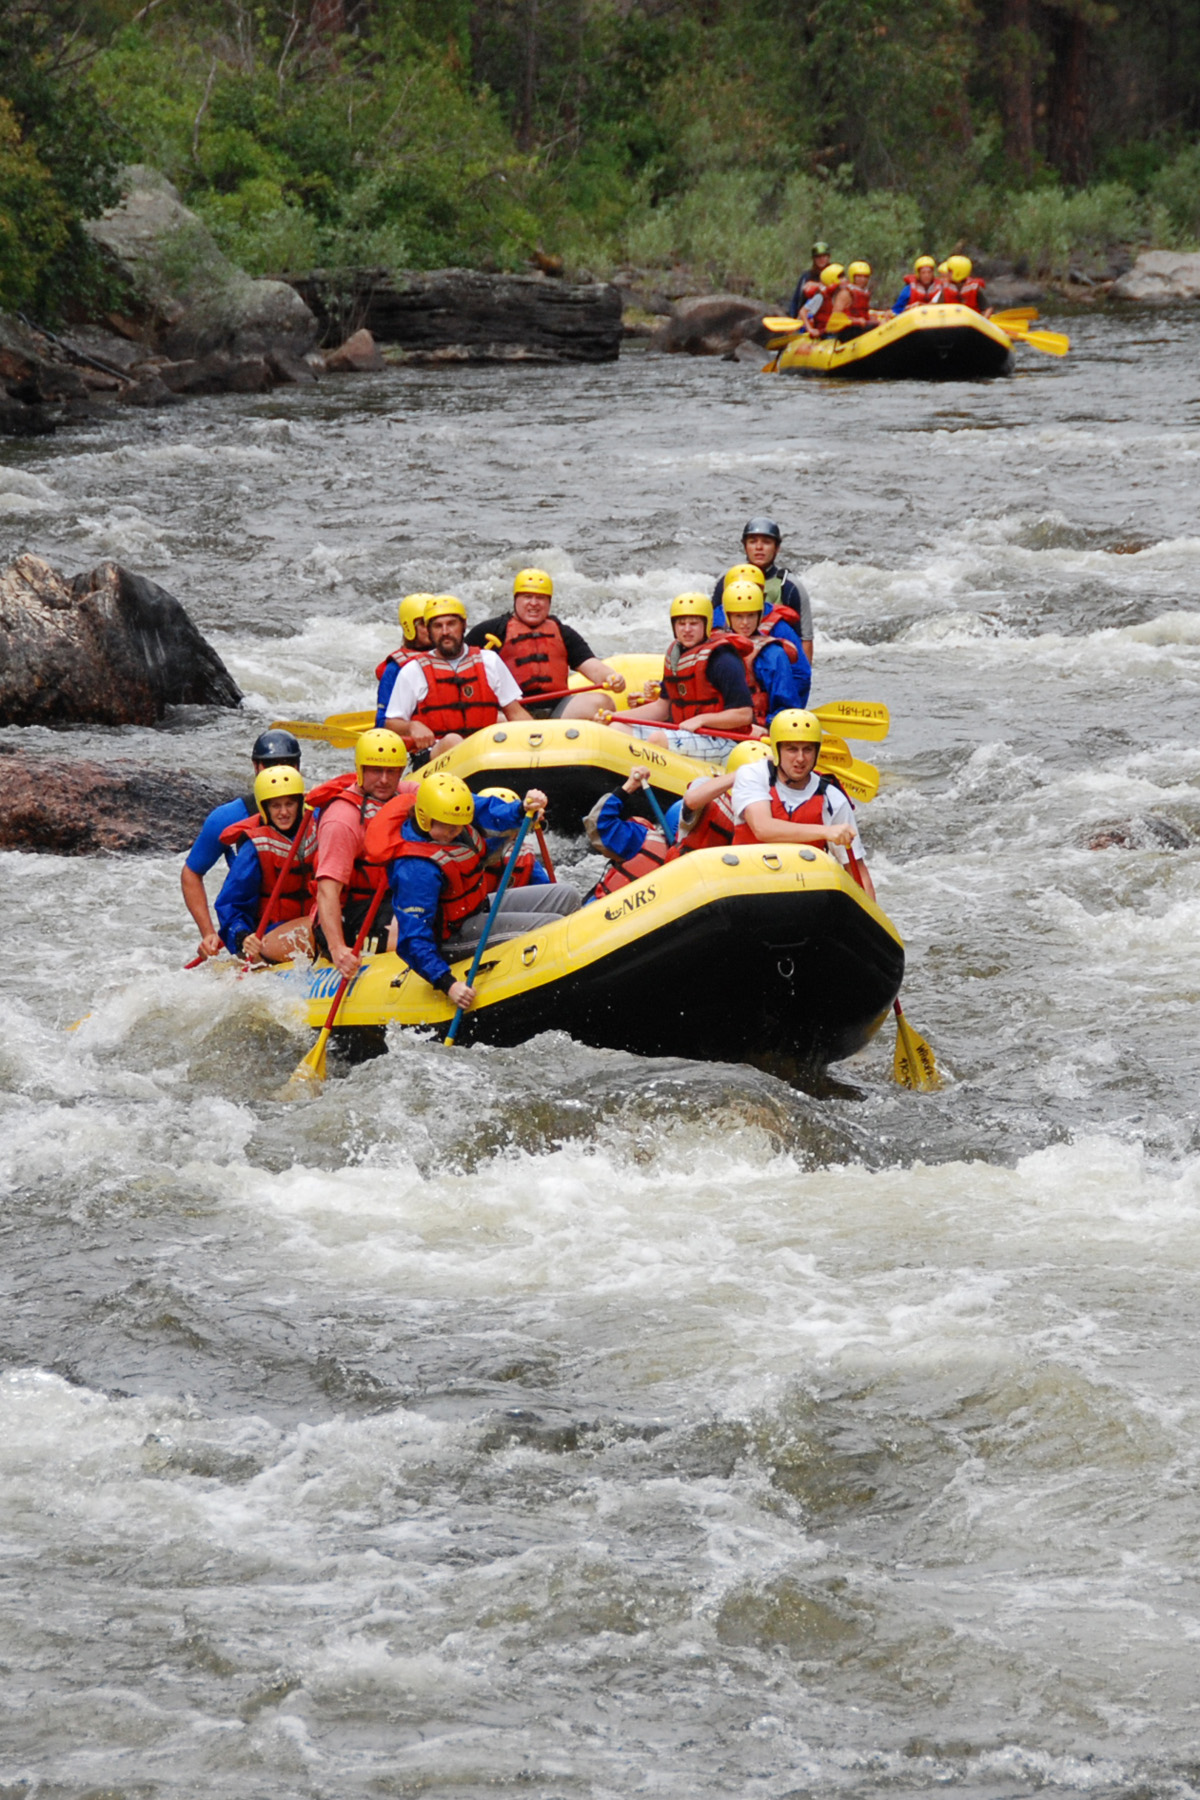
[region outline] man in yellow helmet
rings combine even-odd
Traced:
[[[934,257],[925,254],[917,257],[891,309],[894,316],[900,314],[912,307],[935,303],[941,295]]]
[[[414,593],[405,596],[398,607],[399,621],[402,632],[402,644],[378,665],[375,672],[378,684],[375,725],[379,728],[385,728],[388,703],[400,669],[410,659],[430,647],[429,633],[425,620],[425,610],[431,595],[424,593]]]
[[[386,708],[387,727],[401,736],[418,752],[437,755],[500,719],[529,719],[517,681],[493,650],[468,647],[464,641],[468,614],[462,601],[453,595],[430,596],[424,611],[431,644],[427,650],[417,653],[400,668]]]
[[[971,260],[964,255],[956,254],[948,258],[945,265],[945,274],[938,297],[942,303],[963,305],[986,316],[990,316],[992,309],[983,306],[984,279],[974,275]]]
[[[677,596],[669,607],[674,639],[666,652],[660,696],[620,715],[605,715],[613,726],[686,755],[725,762],[739,733],[749,732],[753,722],[753,703],[745,672],[744,655],[750,648],[727,631],[712,632],[713,608],[708,595],[689,593]],[[712,728],[734,736],[713,735]]]
[[[530,788],[522,800],[509,801],[492,796],[474,796],[462,780],[446,771],[427,775],[419,785],[413,810],[401,829],[398,852],[388,867],[397,951],[417,974],[444,993],[454,1005],[470,1011],[476,991],[454,975],[450,963],[468,954],[478,942],[495,899],[488,891],[486,869],[489,847],[484,833],[506,833],[516,828],[524,811],[536,814],[546,807],[545,793]],[[581,895],[570,884],[559,882],[508,890],[501,902],[496,927],[489,937],[489,944],[525,934],[578,910]]]
[[[733,844],[793,843],[818,845],[841,859],[841,853],[848,852],[857,858],[863,887],[873,900],[876,896],[854,820],[853,806],[833,777],[818,774],[815,767],[823,735],[821,724],[814,713],[798,709],[776,715],[769,734],[771,757],[739,767],[732,787],[731,804],[735,825]]]
[[[318,808],[314,873],[317,904],[316,947],[347,977],[357,972],[360,960],[352,948],[378,886],[378,873],[364,859],[366,823],[397,793],[408,755],[401,739],[388,729],[372,729],[360,734],[355,747],[355,778],[341,777],[313,789],[308,800]],[[386,898],[377,912],[372,929],[372,944],[394,946],[394,930],[389,933],[390,911]]]
[[[520,686],[523,701],[534,717],[595,717],[604,702],[600,694],[584,694],[543,703],[539,696],[560,693],[567,688],[572,670],[616,693],[624,690],[624,677],[595,655],[581,634],[552,615],[553,579],[546,571],[527,567],[514,578],[512,610],[472,626],[465,635],[467,646],[493,647]]]

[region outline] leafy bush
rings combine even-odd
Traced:
[[[1150,184],[1149,192],[1153,210],[1154,241],[1168,248],[1185,249],[1200,247],[1200,142],[1182,149],[1170,163],[1159,169]]]
[[[1106,250],[1109,245],[1140,240],[1145,230],[1145,208],[1131,188],[1121,183],[1109,182],[1071,192],[1047,186],[1010,197],[987,237],[990,246],[1016,261],[1023,261],[1032,273],[1044,277],[1065,277],[1073,263]]]
[[[0,98],[0,308],[20,309],[34,304],[43,277],[71,236],[71,211],[57,190],[51,176],[22,135],[10,102]]]

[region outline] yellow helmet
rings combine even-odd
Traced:
[[[951,279],[957,283],[965,281],[972,274],[972,264],[970,259],[963,255],[954,255],[947,259],[946,269]]]
[[[415,641],[415,626],[418,621],[424,621],[427,602],[433,596],[423,593],[413,593],[405,596],[399,604],[398,616],[404,639],[407,644]]]
[[[862,259],[851,262],[846,272],[850,277],[861,276],[870,276],[872,272],[870,263]]]
[[[944,261],[937,265],[936,271],[939,275],[946,276],[949,274],[949,266],[948,262]]]
[[[517,803],[520,797],[514,790],[504,787],[488,787],[479,791],[479,797],[492,797],[510,803]]]
[[[929,255],[921,255],[914,260],[913,267],[914,272],[923,269],[935,270],[935,259]]]
[[[707,630],[711,632],[713,620],[713,605],[710,597],[698,592],[687,592],[677,596],[672,600],[668,614],[672,620],[682,617],[702,617],[705,621]]]
[[[769,739],[772,751],[777,751],[781,743],[822,743],[823,731],[820,721],[812,711],[796,709],[785,709],[777,714],[770,724]]]
[[[723,606],[727,617],[731,614],[762,613],[764,606],[764,589],[762,585],[748,580],[740,580],[732,583],[727,583],[723,591]]]
[[[474,797],[465,782],[459,776],[444,771],[431,774],[420,784],[414,806],[414,815],[419,828],[427,833],[433,822],[456,825],[461,828],[470,824],[474,817]]]
[[[402,739],[388,728],[373,728],[360,734],[355,744],[355,760],[356,770],[360,775],[364,768],[397,766],[403,768],[407,760],[407,749]]]
[[[305,791],[304,781],[297,768],[285,765],[276,765],[260,771],[255,779],[253,793],[259,814],[264,822],[269,822],[266,807],[269,802],[291,796],[302,796]]]
[[[513,580],[513,596],[524,593],[534,594],[551,598],[553,594],[553,579],[547,572],[534,568],[520,570]]]
[[[750,580],[757,582],[760,587],[765,587],[765,575],[763,570],[755,565],[744,563],[739,565],[734,565],[727,570],[723,579],[725,588],[734,582]]]
[[[452,616],[460,617],[466,622],[467,614],[465,606],[461,600],[451,595],[431,595],[426,598],[424,613],[424,619],[427,624],[437,617]]]
[[[844,266],[831,262],[820,274],[820,280],[824,286],[835,286],[841,282],[845,273]]]
[[[766,740],[754,740],[737,744],[725,764],[727,772],[734,772],[750,763],[770,757],[771,749]]]

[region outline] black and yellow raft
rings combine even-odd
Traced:
[[[904,968],[903,944],[890,920],[825,851],[794,845],[758,845],[694,852],[538,931],[487,950],[476,983],[478,1003],[464,1018],[458,1040],[507,1047],[541,1032],[560,1029],[585,1044],[641,1054],[751,1063],[763,1068],[817,1070],[862,1048],[878,1030],[900,989]],[[373,1031],[388,1025],[426,1028],[442,1036],[454,1013],[448,999],[391,953],[371,956],[348,990],[337,1019],[339,1031]],[[290,975],[307,983],[308,1023],[322,1027],[340,977],[328,964]],[[454,965],[456,976],[466,978],[466,961]]]
[[[781,350],[775,366],[779,372],[861,379],[977,380],[1009,373],[1013,366],[1012,341],[1003,329],[969,307],[947,304],[914,307],[856,335],[840,334],[817,339],[798,333]]]

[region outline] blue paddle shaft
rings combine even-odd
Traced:
[[[670,834],[668,830],[666,818],[661,806],[650,785],[646,784],[644,791],[657,822],[665,837],[670,841]]]
[[[466,982],[466,986],[472,986],[486,949],[491,932],[498,915],[501,902],[508,888],[516,863],[532,821],[530,813],[526,813],[523,818],[494,896]],[[459,1007],[449,1027],[445,1042],[450,1043],[454,1041],[463,1016],[463,1009]]]

